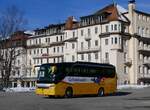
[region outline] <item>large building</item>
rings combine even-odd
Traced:
[[[136,9],[136,4],[135,0],[130,0],[128,4],[128,9],[126,9],[121,6],[117,4],[111,4],[99,10],[92,14],[85,16],[80,17],[80,20],[78,21],[73,17],[69,17],[64,23],[58,24],[53,24],[48,26],[41,29],[36,29],[34,35],[28,38],[27,43],[26,52],[27,50],[26,57],[26,74],[31,81],[29,85],[34,82],[38,73],[39,65],[46,63],[69,62],[82,61],[102,63],[109,63],[115,65],[118,76],[118,84],[135,84],[144,82],[145,83],[150,82],[150,14],[145,12],[140,11]]]

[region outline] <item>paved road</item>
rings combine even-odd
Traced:
[[[37,96],[33,93],[6,93],[0,92],[0,110],[150,110],[150,88],[144,88],[146,89],[134,90],[123,90],[118,92],[116,96],[95,97],[78,97],[69,99],[59,98],[49,98],[38,96]]]

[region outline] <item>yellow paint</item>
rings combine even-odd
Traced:
[[[72,87],[73,91],[73,95],[77,95],[90,94],[97,94],[100,87],[101,89],[101,87],[104,88],[104,94],[108,94],[117,92],[116,91],[117,85],[117,79],[116,77],[114,78],[107,78],[103,81],[102,81],[99,83],[76,83],[70,84],[72,83],[61,82],[57,84],[56,83],[53,87],[45,88],[37,88],[36,90],[36,94],[41,95],[50,96],[48,95],[59,96],[64,96],[65,94],[65,92],[68,87]]]

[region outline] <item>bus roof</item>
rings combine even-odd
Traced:
[[[84,65],[82,64],[86,65],[95,66],[107,67],[109,67],[113,68],[111,67],[115,68],[115,66],[110,64],[101,63],[87,62],[82,62],[78,61],[76,62],[69,62],[55,63],[48,63],[42,64],[42,66],[47,65],[68,65],[79,64]]]

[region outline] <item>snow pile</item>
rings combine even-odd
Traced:
[[[118,84],[117,89],[140,89],[148,87],[150,87],[150,85],[119,85]]]
[[[35,87],[28,88],[26,87],[17,87],[15,88],[4,88],[3,90],[6,92],[33,92],[35,89]]]

